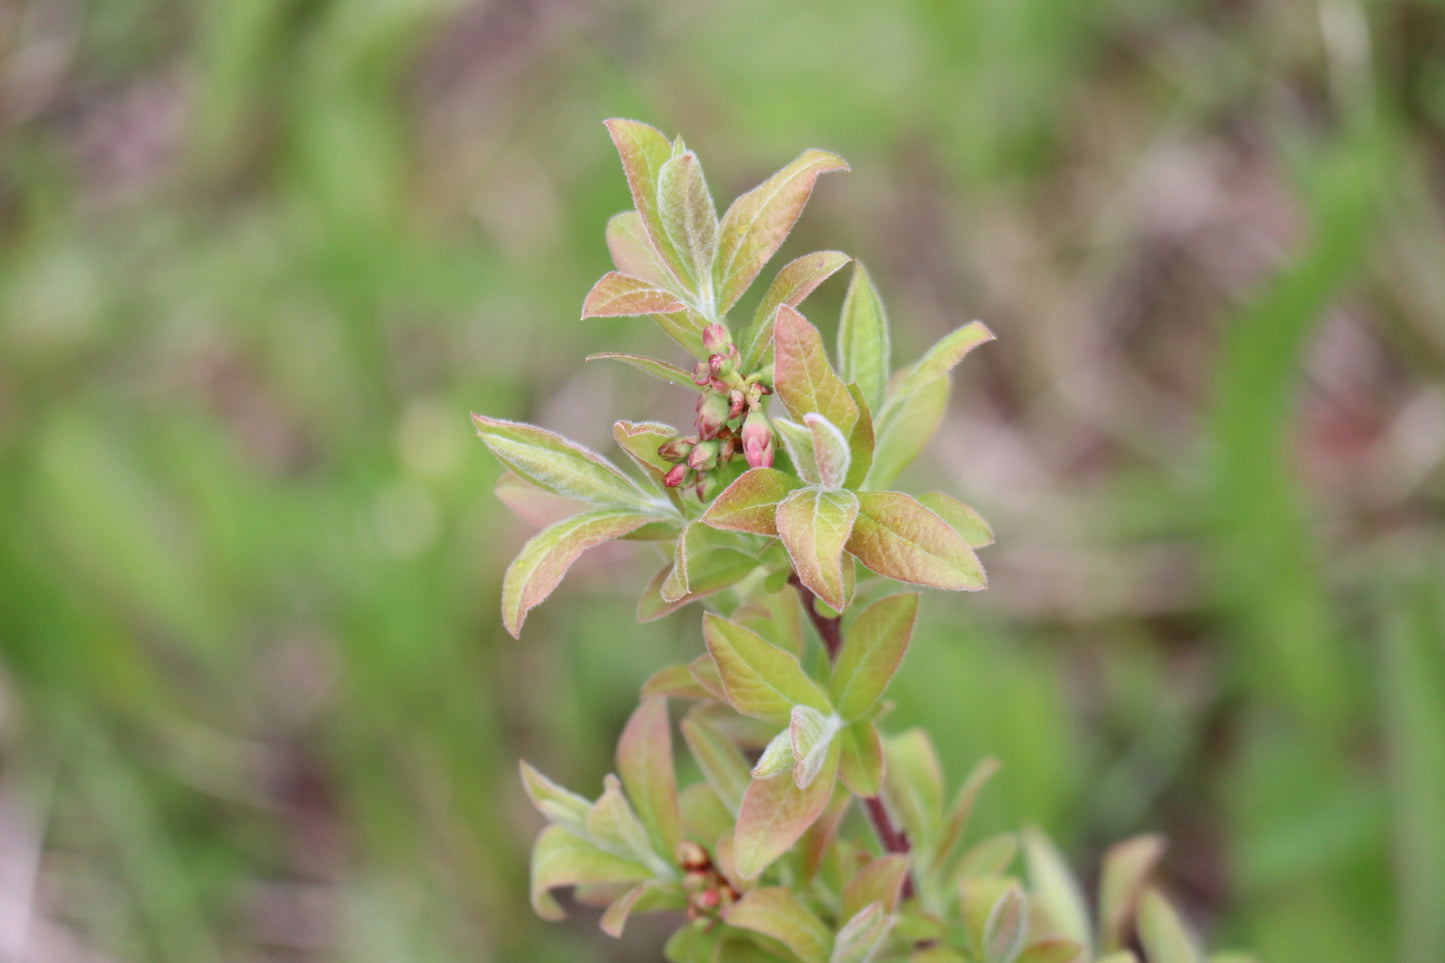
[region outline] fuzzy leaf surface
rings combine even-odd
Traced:
[[[621,353],[605,352],[587,356],[585,361],[610,360],[621,362],[662,380],[693,390],[697,388],[691,374],[674,365],[651,357]]]
[[[648,832],[656,852],[671,855],[680,841],[677,785],[672,754],[672,742],[666,697],[648,696],[642,699],[624,728],[616,748],[616,764],[626,792]]]
[[[1036,920],[1036,931],[1042,935],[1060,936],[1086,946],[1092,944],[1092,928],[1087,904],[1076,878],[1054,844],[1040,830],[1029,828],[1022,833],[1024,849],[1034,908],[1041,918]]]
[[[609,220],[605,234],[607,245],[617,272],[643,280],[655,287],[676,293],[680,286],[679,281],[655,249],[638,212],[634,210],[617,214]]]
[[[658,183],[659,215],[673,249],[677,251],[685,272],[685,278],[703,303],[710,301],[711,271],[718,244],[718,216],[698,158],[691,150],[671,157],[660,170]]]
[[[984,572],[974,552],[954,529],[910,495],[896,492],[862,492],[856,497],[860,508],[846,548],[873,572],[902,581],[950,590],[978,590],[987,586]]]
[[[529,540],[509,567],[504,578],[502,596],[502,611],[504,624],[511,635],[517,639],[528,612],[550,595],[579,556],[587,549],[627,534],[652,521],[650,517],[632,512],[612,510],[596,512],[567,519],[543,530]]]
[[[655,880],[634,887],[610,904],[599,921],[599,928],[615,939],[621,939],[627,921],[632,912],[651,912],[667,909],[680,909],[684,900],[675,892],[669,892]]]
[[[830,749],[831,744],[841,725],[841,721],[836,715],[823,713],[807,705],[795,705],[792,710],[788,734],[793,762],[792,766],[793,778],[800,789],[806,789],[818,775]]]
[[[809,412],[821,413],[846,436],[852,429],[858,417],[857,407],[845,385],[831,365],[818,330],[791,306],[781,305],[777,312],[774,330],[775,355],[774,368],[775,390],[790,414],[799,421]]]
[[[714,498],[700,520],[713,528],[771,536],[778,534],[775,519],[778,505],[790,494],[802,486],[793,476],[773,468],[754,468],[745,472]]]
[[[782,446],[798,476],[806,482],[815,485],[820,484],[821,480],[818,472],[812,432],[808,427],[784,418],[774,418],[771,423],[777,438],[782,442]]]
[[[548,491],[604,508],[629,508],[663,517],[673,517],[674,511],[670,505],[644,492],[618,468],[602,456],[556,433],[528,424],[472,414],[472,419],[481,438],[496,458],[515,473]]]
[[[846,607],[848,594],[842,556],[844,546],[849,542],[859,510],[859,497],[851,491],[826,491],[809,488],[796,491],[779,504],[776,517],[778,533],[803,584],[827,604],[840,611]]]
[[[918,501],[954,528],[971,548],[977,549],[993,544],[994,536],[991,528],[978,512],[967,504],[947,494],[935,491],[917,496]]]
[[[886,940],[893,925],[893,921],[878,902],[873,902],[862,908],[845,923],[838,931],[828,963],[866,963],[873,959]]]
[[[876,440],[870,406],[864,397],[860,388],[856,384],[850,383],[846,386],[858,409],[858,419],[848,436],[848,444],[850,452],[850,465],[844,483],[844,487],[856,490],[863,487],[873,462]]]
[[[785,304],[796,308],[815,288],[849,261],[849,256],[839,251],[822,251],[802,256],[780,269],[759,305],[751,325],[739,343],[745,372],[751,371],[763,363],[772,352],[774,319],[779,306]]]
[[[815,682],[809,678],[793,655],[769,643],[751,630],[711,613],[704,616],[704,633],[708,649],[718,669],[729,703],[741,713],[781,725],[790,723],[793,705],[805,705],[826,713],[833,711],[825,695]]]
[[[541,918],[552,921],[563,919],[566,915],[549,891],[563,886],[640,883],[653,878],[653,871],[639,862],[614,855],[599,848],[559,825],[552,825],[543,830],[534,843],[531,858],[531,900],[534,909]]]
[[[865,798],[878,795],[882,787],[884,761],[881,737],[873,722],[862,721],[848,724],[838,736],[841,750],[839,775],[845,786],[855,795]]]
[[[808,199],[819,176],[826,172],[849,169],[846,163],[839,155],[810,148],[757,187],[734,200],[721,220],[717,257],[714,267],[714,283],[720,312],[726,312],[746,290],[792,229]]]
[[[764,887],[747,892],[724,916],[728,925],[758,933],[782,943],[802,963],[827,963],[832,936],[826,924],[790,890],[780,887]]]
[[[658,185],[662,168],[673,156],[673,146],[661,132],[645,123],[614,117],[605,122],[621,160],[635,207],[646,234],[659,258],[678,279],[685,277],[682,261],[668,238],[661,219]]]
[[[843,302],[838,333],[838,353],[840,374],[844,381],[857,383],[871,407],[878,409],[883,403],[890,372],[890,342],[887,317],[884,307],[863,264],[855,261],[853,275]]]
[[[861,612],[848,629],[830,681],[830,696],[839,714],[849,722],[864,717],[885,690],[906,653],[916,621],[920,599],[918,593],[905,593],[880,599]]]
[[[668,872],[669,865],[661,861],[650,840],[646,829],[622,790],[620,782],[615,774],[608,774],[604,779],[604,793],[590,806],[585,827],[588,839],[599,847],[621,857],[634,859],[650,867],[655,874]]]
[[[952,369],[969,353],[978,346],[994,339],[992,332],[980,322],[974,321],[957,329],[941,339],[926,351],[922,358],[904,373],[895,387],[889,394],[888,405],[892,405],[938,380],[947,378]]]
[[[519,766],[525,791],[535,807],[551,822],[565,826],[580,834],[585,832],[586,814],[591,805],[589,801],[554,782],[526,762],[521,760]]]
[[[792,778],[786,775],[751,780],[741,805],[734,840],[734,856],[738,873],[745,879],[752,879],[792,847],[825,809],[834,787],[838,761],[838,748],[835,740],[817,778],[805,789],[800,789]]]
[[[519,517],[537,528],[543,528],[579,514],[585,514],[591,508],[588,504],[561,496],[538,487],[508,469],[499,477],[494,489],[495,496]]]
[[[848,441],[840,430],[821,414],[810,412],[802,418],[812,434],[815,463],[820,484],[825,490],[834,491],[842,489],[849,474],[851,451]]]
[[[723,802],[733,813],[737,812],[750,781],[750,765],[733,741],[709,721],[706,713],[692,711],[682,720],[681,727],[690,752],[704,776]]]
[[[672,293],[653,286],[650,282],[615,272],[609,272],[599,279],[584,299],[581,318],[638,316],[654,314],[665,314],[681,310],[687,305]]]
[[[1104,855],[1099,889],[1100,944],[1106,952],[1123,948],[1136,908],[1149,876],[1164,852],[1164,840],[1158,836],[1147,835],[1136,837],[1114,845]]]
[[[661,696],[700,701],[710,699],[710,695],[693,677],[687,664],[673,664],[658,670],[644,682],[640,690],[642,696]]]
[[[872,466],[862,487],[873,489],[889,488],[897,477],[925,449],[940,425],[946,411],[949,395],[948,380],[938,380],[907,397],[884,408],[875,424],[876,439]]]

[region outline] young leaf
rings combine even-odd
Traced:
[[[841,917],[846,919],[851,917],[870,904],[878,903],[886,913],[891,913],[897,905],[909,867],[908,855],[894,853],[872,859],[859,870],[843,889]]]
[[[1035,943],[1027,947],[1018,959],[1018,963],[1086,963],[1083,946],[1068,940],[1049,938]]]
[[[885,597],[872,604],[857,617],[846,632],[843,646],[835,664],[830,686],[830,696],[839,714],[849,721],[863,718],[886,689],[905,653],[916,621],[920,597],[916,592]]]
[[[772,739],[765,748],[751,771],[753,779],[774,777],[793,768],[794,762],[793,740],[789,729],[785,729]]]
[[[565,826],[579,834],[585,833],[586,814],[592,803],[582,797],[553,782],[525,761],[520,761],[519,766],[525,791],[535,807],[551,822]]]
[[[670,242],[679,255],[684,267],[685,277],[704,304],[711,301],[711,271],[718,244],[718,216],[699,161],[695,153],[687,151],[670,158],[660,170],[658,183],[659,215]]]
[[[708,318],[689,305],[681,310],[664,314],[660,313],[652,314],[652,319],[663,331],[692,356],[701,360],[706,360],[710,353],[704,348],[702,333],[710,322]]]
[[[781,725],[790,721],[793,705],[806,705],[824,712],[831,712],[831,707],[821,689],[805,673],[794,656],[772,645],[754,632],[712,613],[704,616],[704,633],[708,649],[716,664],[730,704],[741,713]]]
[[[789,731],[789,737],[793,761],[793,778],[800,789],[806,789],[818,775],[842,720],[832,714],[826,715],[806,705],[795,705],[792,710]]]
[[[706,713],[695,710],[682,719],[681,727],[691,755],[706,779],[726,806],[735,814],[750,781],[750,766],[738,747],[710,722]]]
[[[718,702],[727,705],[727,696],[716,661],[709,652],[704,652],[693,660],[689,665],[689,670],[695,680]]]
[[[654,358],[629,354],[608,352],[589,355],[584,360],[588,362],[599,360],[615,360],[629,365],[664,381],[693,390],[697,388],[691,374],[678,367]]]
[[[642,696],[661,696],[701,701],[711,698],[710,694],[693,678],[688,664],[673,664],[660,669],[646,680],[639,691]]]
[[[680,909],[683,903],[682,897],[674,891],[670,892],[654,880],[631,888],[623,895],[610,904],[599,921],[599,927],[612,938],[621,939],[628,917],[634,912],[652,912],[667,909]]]
[[[857,406],[829,361],[818,330],[791,306],[782,305],[776,316],[774,334],[775,351],[774,382],[776,393],[791,415],[800,421],[806,413],[814,412],[824,415],[846,436],[852,429],[858,417]]]
[[[689,785],[679,794],[679,805],[683,835],[690,839],[712,841],[731,834],[736,820],[736,811],[728,807],[707,782],[697,782]]]
[[[1036,921],[1036,930],[1040,935],[1059,936],[1087,946],[1093,942],[1088,910],[1077,880],[1051,841],[1037,829],[1026,829],[1022,834],[1034,907],[1043,918]]]
[[[984,572],[973,551],[958,533],[937,515],[925,508],[912,496],[896,492],[862,492],[858,496],[859,509],[846,549],[876,573],[902,581],[951,590],[977,590],[986,587]]]
[[[617,214],[609,220],[606,230],[606,242],[614,264],[620,273],[648,282],[651,286],[677,293],[681,288],[679,281],[654,248],[639,214],[634,210]]]
[[[820,483],[811,429],[783,418],[772,418],[771,424],[798,477],[810,484],[816,485]]]
[[[1024,938],[1027,931],[1029,905],[1021,890],[1016,886],[1008,888],[989,913],[983,932],[984,963],[1013,963],[1022,949]]]
[[[946,411],[949,394],[949,382],[942,378],[917,391],[907,398],[885,407],[874,427],[876,438],[872,465],[861,488],[888,489],[903,470],[917,458],[937,431]]]
[[[828,952],[832,941],[829,929],[792,891],[781,887],[765,887],[750,891],[726,912],[724,918],[728,925],[762,934],[784,945],[800,963],[828,963]]]
[[[873,959],[886,940],[894,922],[879,902],[871,902],[850,917],[837,933],[828,963],[867,963]]]
[[[1128,936],[1129,927],[1148,877],[1164,852],[1164,840],[1157,836],[1138,836],[1115,845],[1105,854],[1100,881],[1099,904],[1100,942],[1105,951],[1121,949]]]
[[[1141,898],[1138,922],[1140,940],[1151,963],[1199,963],[1200,955],[1194,940],[1174,907],[1155,889],[1150,887]]]
[[[614,510],[597,512],[568,519],[544,530],[530,539],[507,570],[503,583],[502,610],[504,624],[511,635],[517,639],[527,613],[550,595],[573,563],[588,548],[630,533],[651,521],[649,517],[631,512]]]
[[[824,251],[805,255],[791,262],[779,271],[756,311],[753,322],[739,341],[743,371],[750,372],[761,366],[772,352],[774,320],[778,307],[785,303],[795,308],[820,284],[850,260],[848,255],[835,251]]]
[[[635,207],[651,245],[671,273],[680,279],[685,277],[682,262],[666,234],[661,218],[658,185],[662,168],[673,156],[673,146],[662,133],[648,124],[614,117],[605,122],[621,159]]]
[[[839,735],[841,747],[839,776],[846,788],[855,795],[865,798],[878,795],[882,786],[884,764],[881,738],[876,727],[869,721],[859,721],[847,725]]]
[[[969,505],[944,493],[935,491],[917,496],[919,502],[943,519],[959,533],[971,548],[977,549],[993,544],[994,538],[992,530],[986,521]]]
[[[682,310],[686,305],[675,294],[653,286],[650,282],[615,272],[609,272],[596,282],[585,298],[581,318],[639,316],[659,313],[664,314]]]
[[[585,503],[566,498],[540,488],[508,469],[499,477],[494,490],[495,496],[522,519],[535,527],[543,528],[579,514],[586,513],[591,507]]]
[[[850,452],[850,465],[843,487],[857,490],[863,486],[872,465],[875,447],[875,438],[871,410],[859,387],[850,382],[846,387],[858,408],[858,419],[848,437],[848,444]]]
[[[660,587],[662,598],[669,603],[680,600],[692,592],[691,581],[694,568],[701,571],[701,560],[714,551],[731,548],[729,544],[722,541],[721,533],[695,520],[686,524],[675,543],[673,568]]]
[[[771,468],[754,468],[745,472],[714,498],[701,518],[702,522],[718,529],[772,536],[777,534],[775,519],[778,504],[800,486],[796,479],[784,472]]]
[[[969,941],[975,951],[973,955],[981,961],[986,952],[985,936],[989,919],[995,907],[999,906],[1007,891],[1018,889],[1018,882],[1010,877],[990,876],[959,876],[958,887],[961,919]]]
[[[976,347],[994,339],[992,332],[980,322],[974,321],[948,334],[932,346],[915,365],[905,371],[894,388],[888,394],[888,403],[885,408],[889,407],[938,380],[947,378],[952,369],[970,352]]]
[[[618,468],[600,455],[555,433],[532,425],[473,414],[472,419],[481,438],[496,458],[517,474],[548,491],[604,508],[629,508],[662,517],[675,517],[675,510],[657,497],[647,495]]]
[[[843,303],[838,333],[839,367],[842,380],[858,384],[869,404],[876,409],[882,405],[890,371],[890,343],[886,313],[862,262],[855,262],[853,275]]]
[[[957,844],[962,838],[964,829],[978,793],[984,785],[1000,768],[998,761],[992,758],[985,758],[977,763],[958,791],[943,822],[943,829],[928,868],[930,873],[940,872]]]
[[[824,490],[833,491],[842,489],[849,472],[851,453],[848,441],[839,429],[821,414],[811,412],[804,415],[803,420],[812,433],[814,457],[820,483]]]
[[[957,868],[957,873],[961,875],[990,876],[1002,874],[1013,862],[1018,850],[1018,840],[1014,833],[1000,833],[985,839],[969,848],[960,859]]]
[[[776,517],[778,533],[803,584],[827,604],[840,611],[846,607],[847,599],[842,552],[845,544],[849,542],[859,510],[859,497],[850,491],[825,491],[809,488],[796,491],[779,504]]]
[[[653,871],[639,862],[607,853],[560,825],[552,825],[543,830],[534,843],[531,859],[531,899],[534,910],[544,919],[554,921],[564,918],[565,914],[549,891],[564,886],[641,883],[653,878]]]
[[[604,792],[589,809],[585,827],[589,840],[603,849],[625,858],[634,859],[652,868],[654,873],[665,875],[670,872],[670,864],[661,860],[649,838],[648,831],[623,793],[618,778],[611,773],[604,777]]]
[[[915,845],[926,847],[937,837],[942,807],[942,774],[936,751],[926,733],[922,729],[912,728],[892,737],[886,741],[883,798],[890,811],[895,813]]]
[[[680,841],[677,787],[673,761],[671,733],[665,696],[651,696],[643,698],[632,714],[621,735],[616,750],[618,772],[628,795],[650,835],[655,851],[671,856]]]
[[[744,879],[753,879],[775,860],[789,850],[824,810],[835,784],[839,750],[835,740],[819,774],[805,790],[799,788],[793,779],[782,776],[766,779],[755,779],[749,785],[741,804],[734,840],[734,855],[738,873]]]
[[[848,169],[845,161],[836,155],[821,150],[808,150],[756,188],[738,197],[729,207],[722,220],[719,232],[719,245],[713,273],[719,313],[725,313],[751,284],[763,266],[774,254],[794,225],[809,197],[818,176],[827,172]]]

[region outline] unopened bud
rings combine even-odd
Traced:
[[[721,445],[715,440],[704,440],[692,449],[685,465],[700,472],[707,472],[716,467]]]
[[[689,470],[687,463],[680,462],[672,467],[665,476],[664,483],[667,487],[677,487],[681,486],[685,483]]]
[[[755,468],[772,466],[774,461],[773,432],[767,419],[761,410],[755,408],[748,416],[741,431],[744,454],[749,466]]]
[[[700,502],[706,502],[712,499],[720,489],[721,483],[716,472],[708,472],[699,474],[694,491]]]
[[[708,394],[701,401],[698,408],[696,422],[699,435],[702,439],[714,438],[725,426],[730,416],[730,403],[726,397],[716,394]]]
[[[706,326],[702,333],[702,342],[705,350],[711,355],[724,355],[732,345],[730,336],[724,325],[714,323]]]
[[[696,442],[678,436],[664,443],[658,447],[658,454],[668,461],[676,462],[686,458]]]
[[[706,386],[710,381],[712,376],[710,366],[708,362],[698,361],[694,367],[693,376],[693,380],[699,387]]]
[[[683,840],[678,845],[675,851],[675,857],[679,866],[688,871],[704,871],[711,866],[711,860],[706,850],[700,845],[690,840]]]
[[[742,413],[747,401],[746,397],[742,391],[734,389],[729,393],[729,421],[738,418]]]

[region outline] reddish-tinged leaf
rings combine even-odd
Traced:
[[[920,597],[916,592],[885,597],[866,608],[853,622],[845,634],[845,641],[835,664],[830,686],[830,696],[839,714],[849,721],[864,718],[885,690],[907,650],[916,620]]]
[[[820,481],[813,444],[812,430],[805,426],[780,417],[776,417],[770,420],[777,439],[782,442],[782,447],[796,475],[809,484],[818,485]]]
[[[669,892],[658,882],[647,882],[634,887],[609,905],[599,921],[600,928],[612,938],[621,938],[628,918],[634,912],[642,913],[670,909],[680,909],[683,904],[682,898],[675,892]]]
[[[821,813],[800,839],[796,847],[797,865],[800,874],[799,885],[806,885],[817,875],[836,835],[838,827],[852,800],[847,792],[835,792]]]
[[[715,207],[697,156],[691,150],[672,156],[661,168],[658,184],[660,218],[673,248],[677,251],[686,273],[685,278],[704,304],[710,301],[711,271],[718,244],[718,219]]]
[[[1085,963],[1084,950],[1080,945],[1072,941],[1054,938],[1050,938],[1038,942],[1026,948],[1018,958],[1017,963]]]
[[[856,490],[866,487],[864,482],[872,466],[875,446],[875,438],[871,410],[859,387],[851,383],[846,386],[858,409],[859,417],[848,437],[848,443],[850,451],[850,463],[844,487]]]
[[[1201,956],[1194,938],[1175,909],[1156,888],[1149,887],[1141,898],[1138,919],[1139,937],[1150,963],[1199,963]]]
[[[531,861],[531,899],[534,910],[544,919],[555,921],[566,917],[560,906],[551,896],[549,890],[564,886],[640,883],[654,878],[654,871],[634,860],[625,859],[602,850],[560,825],[552,825],[543,830],[534,843]]]
[[[874,902],[862,908],[839,929],[828,963],[867,963],[873,959],[887,938],[894,924],[893,918],[886,913],[880,903]]]
[[[926,733],[922,729],[912,728],[892,737],[886,741],[883,798],[889,809],[898,819],[914,845],[928,848],[937,837],[942,814],[942,773],[936,750]]]
[[[707,714],[694,710],[681,720],[681,728],[691,754],[707,781],[731,812],[736,813],[750,781],[750,765],[735,743],[709,721]]]
[[[713,657],[710,653],[705,652],[693,660],[689,665],[689,670],[696,681],[718,702],[727,705],[727,696],[717,664]]]
[[[756,188],[738,197],[728,209],[721,222],[718,251],[713,273],[719,311],[725,313],[746,290],[792,229],[809,197],[818,176],[829,171],[848,170],[846,162],[836,155],[821,150],[808,150]]]
[[[806,705],[825,713],[832,712],[826,697],[814,681],[809,678],[793,655],[769,643],[756,633],[712,613],[704,615],[704,632],[708,648],[717,667],[729,703],[741,713],[781,725],[789,722],[793,705]]]
[[[661,598],[670,603],[689,597],[701,597],[736,583],[756,568],[759,562],[737,535],[710,527],[699,521],[687,523],[675,541],[673,569],[660,586]]]
[[[646,281],[616,272],[608,272],[596,283],[585,298],[581,318],[635,316],[654,314],[666,314],[684,309],[686,305],[677,296]]]
[[[846,381],[858,384],[870,406],[876,408],[882,405],[890,371],[890,342],[886,312],[862,263],[855,262],[853,275],[843,303],[838,334],[840,376]]]
[[[962,838],[964,829],[978,793],[986,783],[1000,768],[998,761],[992,758],[985,758],[977,763],[956,794],[943,823],[943,830],[928,868],[931,873],[940,872],[956,846]]]
[[[654,358],[622,353],[599,353],[585,357],[587,362],[599,360],[615,360],[626,364],[660,379],[696,391],[697,387],[690,373],[678,367]]]
[[[838,749],[835,741],[818,777],[805,789],[799,789],[793,779],[786,775],[752,780],[741,803],[734,839],[734,854],[738,873],[745,879],[753,879],[775,860],[789,850],[823,811],[832,793],[836,777]]]
[[[827,963],[832,937],[830,930],[791,890],[779,887],[765,887],[748,892],[724,914],[724,918],[728,925],[758,933],[782,943],[800,963]]]
[[[851,793],[864,798],[878,795],[881,790],[884,770],[884,761],[881,738],[873,722],[861,721],[846,726],[838,736],[841,746],[839,777]]]
[[[666,701],[664,696],[646,696],[632,714],[620,738],[616,752],[618,771],[628,795],[653,841],[656,851],[671,856],[680,841],[676,778],[673,764],[671,733]]]
[[[858,514],[846,548],[875,573],[903,581],[949,590],[977,590],[986,587],[984,572],[973,551],[959,534],[938,516],[924,507],[910,495],[894,492],[865,492],[858,495]]]
[[[651,245],[676,277],[684,277],[681,260],[667,237],[661,220],[658,184],[662,168],[673,156],[673,146],[662,133],[648,124],[614,117],[605,122],[621,159],[635,207]]]
[[[843,889],[841,918],[850,918],[872,902],[881,904],[885,912],[891,913],[897,905],[903,882],[909,870],[909,857],[903,854],[889,854],[872,859],[859,870]]]
[[[777,534],[775,519],[778,504],[801,486],[795,478],[782,471],[771,468],[754,468],[745,472],[715,497],[700,520],[706,524],[718,529],[772,536]]]
[[[508,569],[504,578],[502,597],[502,612],[505,627],[517,639],[527,612],[547,598],[582,552],[596,545],[625,535],[652,521],[648,517],[630,512],[612,510],[577,516],[556,524],[540,532],[527,543]]]
[[[1058,936],[1086,945],[1092,944],[1090,914],[1078,881],[1053,843],[1040,830],[1029,828],[1022,833],[1033,907],[1035,911],[1035,932],[1041,936]]]
[[[606,229],[606,241],[615,266],[620,273],[643,280],[658,288],[675,291],[680,288],[679,281],[653,247],[639,214],[635,211],[628,211],[614,216],[609,222]]]
[[[822,713],[806,705],[795,705],[792,710],[788,735],[792,760],[791,767],[794,780],[800,788],[806,789],[818,775],[834,738],[841,727],[841,720],[835,715]]]
[[[710,356],[703,344],[702,333],[710,322],[706,317],[691,307],[666,314],[652,314],[652,319],[664,332],[689,353],[700,360],[705,360]]]
[[[802,417],[812,434],[814,456],[820,484],[826,490],[840,490],[849,474],[851,455],[848,441],[840,430],[821,414],[810,412]]]
[[[772,351],[774,318],[779,305],[786,304],[796,307],[820,284],[850,260],[848,255],[835,251],[824,251],[805,255],[791,262],[779,270],[758,308],[752,324],[739,342],[743,361],[742,369],[747,373],[761,365]]]
[[[659,497],[645,493],[618,468],[600,455],[555,433],[532,425],[473,414],[472,419],[481,438],[496,458],[517,474],[548,491],[601,507],[634,509],[661,517],[675,516],[674,508]]]
[[[591,506],[547,491],[532,484],[514,472],[505,471],[499,478],[494,489],[495,496],[521,518],[537,528],[544,528],[563,520],[589,511]]]
[[[1115,845],[1105,854],[1100,882],[1099,903],[1100,941],[1105,952],[1122,948],[1132,919],[1148,878],[1164,851],[1164,842],[1161,837],[1149,835],[1136,837]]]
[[[550,821],[564,825],[579,833],[584,833],[587,813],[591,805],[589,801],[552,781],[525,761],[520,761],[519,766],[524,787],[534,806]]]
[[[710,694],[696,682],[691,673],[689,665],[684,664],[674,664],[663,668],[654,673],[643,685],[640,691],[643,696],[659,696],[695,700],[706,700],[711,698]]]
[[[993,532],[988,524],[971,506],[942,492],[931,492],[917,496],[919,502],[942,518],[958,532],[970,546],[975,549],[991,545],[994,540]]]
[[[775,356],[774,367],[775,391],[791,415],[800,420],[810,411],[822,414],[847,436],[858,419],[857,406],[829,361],[819,331],[791,306],[783,305],[778,310],[774,330]]]
[[[839,612],[847,606],[847,596],[842,551],[849,538],[859,511],[859,497],[850,491],[822,491],[809,487],[792,493],[778,507],[776,518],[778,534],[787,550],[801,582],[827,604]]]

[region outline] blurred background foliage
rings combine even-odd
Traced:
[[[603,448],[613,417],[690,419],[685,393],[580,361],[593,350],[670,351],[646,320],[575,321],[586,288],[608,266],[602,228],[629,200],[601,119],[629,115],[685,135],[726,199],[811,145],[841,152],[854,172],[825,179],[784,255],[837,246],[866,260],[889,302],[902,358],[974,316],[1001,336],[963,368],[939,442],[906,482],[960,494],[995,523],[988,594],[929,599],[893,718],[935,731],[954,782],[985,753],[1006,764],[987,796],[982,829],[1043,824],[1088,877],[1107,842],[1143,829],[1167,832],[1166,882],[1210,939],[1277,961],[1439,963],[1445,956],[1445,10],[1435,2],[1164,0],[640,4],[629,0],[8,0],[0,10],[0,960],[26,963],[654,959],[657,933],[637,925],[630,948],[604,940],[586,916],[544,928],[525,904],[525,851],[538,822],[518,791],[516,757],[594,793],[637,687],[655,666],[698,649],[697,611],[637,627],[631,601],[653,568],[639,545],[597,551],[513,643],[497,617],[500,573],[528,533],[489,494],[499,469],[472,437],[468,410],[533,420]],[[808,303],[826,330],[843,292],[834,280]]]

